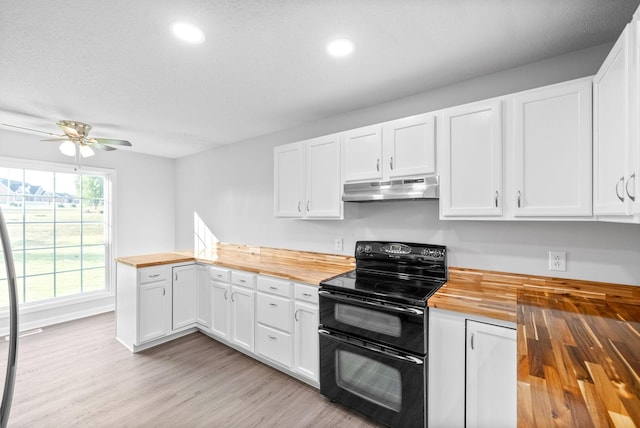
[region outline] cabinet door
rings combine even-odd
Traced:
[[[428,363],[428,427],[458,427],[463,428],[465,424],[465,353],[466,329],[466,319],[463,314],[437,309],[429,308]]]
[[[374,125],[348,131],[344,133],[343,156],[345,167],[345,181],[360,181],[381,179],[383,175],[382,166],[382,130],[380,125]]]
[[[341,151],[340,138],[339,133],[307,141],[305,149],[306,153],[306,200],[305,204],[306,218],[339,218],[342,214],[342,188],[340,155]]]
[[[170,302],[169,304],[170,294],[168,291],[168,280],[139,285],[138,291],[139,295],[138,322],[138,335],[137,346],[148,341],[162,337],[169,333],[170,326],[169,324]]]
[[[591,118],[592,102],[591,79],[580,80],[551,86],[529,91],[516,95],[513,100],[513,106],[515,162],[515,195],[507,195],[514,200],[515,216],[590,216],[592,212],[592,123]]]
[[[384,161],[384,167],[388,169],[389,178],[417,175],[430,174],[435,174],[435,119],[433,114],[423,114],[386,122],[383,126],[383,148],[385,152]]]
[[[497,100],[466,105],[446,110],[441,114],[442,124],[442,131],[438,149],[442,156],[440,166],[441,176],[440,201],[442,217],[467,216],[502,216],[502,125],[503,121],[501,101]]]
[[[628,25],[613,47],[594,79],[593,93],[594,136],[594,214],[605,215],[625,215],[628,211],[626,193],[629,178],[626,173],[625,163],[628,149],[629,133],[629,75],[630,59],[629,28]]]
[[[194,264],[189,266],[173,267],[173,281],[172,298],[173,302],[172,319],[172,326],[173,330],[191,326],[196,323],[196,270]]]
[[[318,315],[318,306],[300,302],[295,302],[294,310],[295,332],[294,330],[295,343],[294,347],[295,351],[294,366],[295,371],[315,382],[319,382],[319,347],[318,326],[319,322]]]
[[[220,337],[229,340],[230,309],[230,285],[210,280],[209,282],[211,295],[211,332]]]
[[[467,402],[466,415],[466,422],[468,427],[517,427],[517,380],[516,369],[517,361],[516,338],[516,330],[509,328],[467,320],[466,395]]]
[[[255,291],[241,287],[232,286],[231,291],[231,341],[235,344],[252,352],[254,349],[254,322],[255,318],[254,311],[255,306],[254,301]]]
[[[304,146],[297,143],[275,147],[274,152],[274,215],[277,217],[291,217],[298,218],[303,216],[303,206],[305,198],[304,153]]]
[[[209,329],[211,322],[211,288],[209,284],[209,269],[204,266],[197,266],[197,291],[196,320],[200,327],[200,328]]]

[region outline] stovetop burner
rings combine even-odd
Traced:
[[[321,288],[373,298],[424,307],[429,299],[447,280],[446,246],[409,243],[370,241],[358,241],[356,245],[355,255],[356,261],[356,269],[321,282]]]

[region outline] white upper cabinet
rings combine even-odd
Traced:
[[[422,114],[383,123],[383,149],[385,153],[384,158],[386,162],[384,170],[388,171],[388,178],[394,178],[417,175],[435,174],[435,116],[431,114]]]
[[[442,111],[439,117],[438,151],[439,155],[439,172],[441,177],[440,200],[441,215],[443,218],[460,216],[468,217],[483,216],[497,217],[502,215],[502,103],[499,99],[455,107]]]
[[[639,146],[638,120],[630,120],[637,117],[638,112],[640,67],[638,63],[638,24],[637,20],[625,27],[624,31],[613,47],[594,79],[594,94],[593,103],[594,125],[594,211],[595,215],[627,216],[640,213],[636,195],[638,187]]]
[[[342,218],[342,203],[341,199],[342,189],[341,143],[339,134],[333,134],[301,142],[275,147],[274,152],[274,213],[276,217],[305,218]]]
[[[383,166],[382,133],[382,125],[374,125],[348,131],[344,133],[344,147],[343,145],[345,168],[345,181],[360,181],[382,179],[383,175],[382,170]]]
[[[340,137],[337,133],[333,135],[313,139],[306,142],[306,186],[305,217],[310,218],[338,218],[342,216],[342,205],[341,154]]]
[[[592,93],[592,82],[590,78],[545,87],[516,94],[512,99],[512,120],[510,120],[513,130],[515,194],[507,195],[515,203],[514,216],[592,216],[592,123],[591,119]]]
[[[345,181],[350,182],[373,180],[386,180],[403,177],[435,173],[435,119],[433,114],[421,114],[348,131],[344,133]]]
[[[280,146],[274,148],[274,209],[276,217],[297,217],[299,218],[303,216],[302,205],[305,198],[304,153],[304,145],[297,143]]]

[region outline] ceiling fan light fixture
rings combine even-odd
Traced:
[[[72,157],[76,155],[76,149],[75,145],[72,141],[66,140],[68,141],[64,141],[60,146],[59,149],[61,153],[67,156],[71,156]]]
[[[177,38],[191,44],[202,44],[205,40],[205,34],[201,29],[194,25],[190,23],[182,21],[176,21],[171,26],[172,31]]]
[[[84,145],[80,145],[80,153],[81,157],[85,158],[93,156],[95,153],[91,147]]]

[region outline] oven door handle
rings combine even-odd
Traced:
[[[407,313],[413,315],[418,315],[420,316],[424,315],[424,311],[420,309],[400,306],[389,304],[379,304],[369,300],[363,299],[355,299],[337,294],[329,291],[323,290],[319,290],[318,293],[334,300],[340,301],[346,303],[361,304],[383,310],[398,312],[403,313]]]
[[[365,349],[366,350],[382,354],[389,357],[406,362],[412,363],[416,365],[423,365],[424,361],[416,357],[410,355],[395,353],[391,353],[387,351],[382,348],[376,347],[370,347],[357,344],[349,341],[337,336],[329,331],[321,328],[318,331],[319,334],[329,337],[333,340],[349,345]]]

